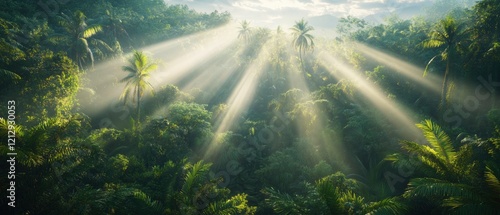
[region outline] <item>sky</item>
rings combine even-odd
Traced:
[[[234,20],[238,21],[247,20],[254,26],[268,27],[273,29],[278,26],[282,26],[286,28],[302,18],[306,20],[319,31],[335,30],[335,26],[341,17],[345,17],[349,15],[364,19],[371,23],[378,23],[383,22],[384,18],[391,14],[396,14],[403,18],[410,18],[415,15],[424,14],[427,9],[436,6],[436,1],[444,8],[450,8],[445,5],[470,4],[476,0],[273,0],[274,1],[266,0],[165,0],[167,4],[184,4],[198,11],[210,13],[215,10],[222,12],[226,11],[230,12]]]

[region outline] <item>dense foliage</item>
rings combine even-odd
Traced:
[[[407,20],[390,15],[383,24],[372,24],[354,17],[341,18],[336,39],[313,37],[314,27],[303,19],[274,30],[255,27],[248,21],[243,21],[234,30],[237,42],[224,50],[221,55],[192,68],[186,79],[195,79],[207,70],[225,82],[208,90],[185,86],[187,81],[153,87],[152,75],[160,68],[174,67],[164,64],[156,57],[140,50],[144,47],[164,41],[174,41],[227,24],[231,18],[227,12],[200,13],[181,5],[168,5],[160,0],[138,1],[127,0],[77,1],[1,1],[0,11],[0,133],[0,158],[7,161],[9,131],[15,132],[16,170],[16,208],[8,207],[9,198],[1,197],[0,211],[11,211],[15,214],[474,214],[496,214],[500,209],[500,112],[496,92],[500,78],[500,0],[482,0],[470,9],[458,8],[436,20],[417,17]],[[122,95],[118,106],[102,110],[113,113],[89,113],[83,108],[85,99],[98,97],[87,74],[108,72],[94,70],[94,65],[123,57],[127,60],[116,67],[124,73],[114,82],[103,85],[125,84]],[[415,122],[411,129],[404,127],[404,118],[392,118],[400,112]],[[15,126],[8,116],[9,101],[15,101]],[[0,190],[7,191],[11,180],[4,176],[0,178]],[[243,89],[254,92],[248,99],[234,93],[246,93]],[[10,169],[8,161],[0,163],[1,171]],[[434,81],[435,92],[426,85],[427,81]],[[225,75],[218,71],[228,68],[234,70]],[[241,108],[238,99],[250,100]],[[115,118],[126,123],[111,123]]]

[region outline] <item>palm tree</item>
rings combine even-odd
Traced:
[[[484,141],[476,143],[468,143],[457,151],[455,150],[449,137],[438,125],[429,120],[425,121],[417,125],[422,131],[429,145],[422,145],[416,142],[404,141],[401,143],[403,149],[407,151],[410,155],[396,154],[390,156],[386,159],[392,161],[399,167],[415,167],[421,177],[410,179],[406,191],[403,196],[410,201],[420,199],[428,200],[430,205],[437,203],[448,213],[453,212],[460,214],[469,214],[473,211],[480,214],[492,214],[499,209],[500,181],[500,169],[492,156],[486,160],[483,157],[482,160],[472,159],[476,156],[477,151],[488,151],[494,155],[498,150],[493,147],[487,148],[488,141]],[[410,158],[412,154],[415,155],[414,159]],[[472,147],[478,147],[476,150]]]
[[[223,177],[211,179],[209,173],[212,163],[205,163],[201,160],[195,164],[187,163],[184,168],[185,172],[181,189],[175,196],[175,200],[179,206],[178,214],[192,214],[196,213],[203,214],[246,214],[251,215],[255,214],[257,207],[248,205],[247,194],[243,193],[232,196],[229,196],[230,191],[228,188],[220,187],[220,183],[224,180]]]
[[[0,38],[3,38],[0,41],[0,55],[5,57],[0,58],[0,80],[0,84],[5,87],[4,81],[7,83],[12,81],[16,81],[21,79],[20,75],[6,68],[8,68],[12,61],[22,60],[25,56],[25,53],[21,50],[21,46],[15,39],[15,34],[20,33],[19,29],[12,23],[4,19],[0,18]]]
[[[437,177],[448,180],[462,180],[465,175],[461,174],[461,170],[457,167],[457,153],[452,144],[450,137],[436,124],[430,120],[426,120],[421,123],[416,125],[423,133],[423,134],[430,146],[408,141],[402,141],[401,144],[404,150],[415,153],[417,160],[423,164],[418,166],[418,170],[430,176]],[[400,154],[396,154],[388,157],[386,159],[397,163],[403,161]]]
[[[130,73],[119,82],[126,82],[126,85],[120,99],[126,103],[128,97],[132,97],[136,101],[137,113],[137,122],[139,125],[140,115],[140,100],[143,95],[145,90],[149,89],[153,90],[152,85],[148,81],[151,72],[157,69],[158,63],[150,60],[148,56],[142,52],[138,51],[134,51],[133,56],[129,60],[127,65],[122,67],[122,70]]]
[[[122,47],[120,43],[118,38],[122,38],[126,39],[129,45],[131,45],[132,40],[129,35],[125,28],[121,18],[123,15],[118,12],[109,4],[108,5],[104,15],[100,19],[99,23],[102,23],[102,26],[105,30],[108,35],[113,39],[112,43],[113,43],[114,52],[118,55],[122,54]]]
[[[315,185],[304,183],[305,193],[291,195],[287,193],[283,193],[273,188],[264,188],[261,192],[266,195],[265,204],[273,209],[276,214],[405,214],[407,209],[403,203],[397,197],[389,198],[376,202],[372,202],[368,203],[365,199],[356,192],[358,185],[356,180],[347,178],[342,173],[339,172],[326,176],[316,181]]]
[[[250,22],[249,22],[245,20],[239,24],[241,24],[241,27],[238,28],[240,29],[239,31],[238,38],[242,38],[245,42],[248,42],[250,35],[251,31]]]
[[[67,34],[63,35],[57,35],[51,38],[52,40],[63,41],[70,45],[69,50],[70,54],[77,63],[80,69],[84,68],[82,62],[88,57],[93,65],[94,59],[94,55],[90,47],[89,43],[95,46],[99,46],[111,51],[112,49],[106,43],[101,40],[93,38],[92,37],[103,30],[101,25],[91,25],[89,26],[86,22],[86,17],[83,12],[79,11],[75,11],[73,16],[69,16],[63,13],[59,16],[59,24],[63,27]]]
[[[120,36],[125,36],[131,42],[131,38],[126,30],[122,21],[123,16],[122,11],[115,11],[118,9],[113,8],[111,4],[108,3],[105,7],[107,8],[105,11],[105,16],[104,14],[101,18],[101,22],[104,24],[104,28],[109,30],[109,32],[114,39],[114,40],[118,40],[117,38]]]
[[[36,211],[46,214],[52,214],[47,211],[56,211],[61,205],[60,203],[65,199],[61,196],[66,192],[67,185],[77,178],[81,177],[72,174],[75,166],[81,167],[82,163],[88,158],[96,154],[94,149],[83,144],[76,140],[83,137],[85,120],[80,115],[75,115],[70,118],[47,118],[37,125],[28,127],[17,124],[13,125],[4,119],[0,118],[0,138],[8,140],[8,131],[14,131],[16,135],[15,139],[16,145],[15,151],[17,154],[16,163],[16,167],[24,170],[23,177],[16,178],[16,183],[23,184],[30,184],[31,188],[20,187],[18,191],[33,194],[23,196],[15,199],[26,203],[21,210],[21,214],[31,214]],[[12,152],[7,143],[0,145],[0,153],[5,154]],[[54,204],[50,204],[51,201],[58,202]],[[91,162],[96,162],[94,157]],[[1,181],[4,187],[5,181]],[[71,187],[72,194],[74,187]],[[56,183],[64,181],[66,183]],[[41,199],[37,197],[45,196]],[[35,187],[38,189],[31,189]]]
[[[442,60],[446,61],[446,69],[444,74],[442,87],[440,107],[443,108],[445,107],[448,88],[448,81],[453,61],[457,50],[460,43],[466,35],[467,31],[463,23],[458,23],[452,16],[448,16],[442,20],[436,25],[434,30],[430,32],[429,39],[423,42],[423,46],[426,48],[437,48],[444,47],[444,50],[439,54],[433,57],[428,63],[424,71],[424,76],[426,76],[429,66],[433,61],[436,57],[441,56]]]
[[[293,31],[294,40],[293,42],[295,47],[298,49],[299,53],[300,62],[301,62],[303,68],[304,68],[303,63],[303,55],[305,55],[305,52],[309,50],[313,50],[314,48],[314,42],[313,40],[314,38],[309,32],[315,29],[313,27],[308,25],[308,22],[303,19],[300,19],[302,20],[296,22],[294,26],[290,29]]]

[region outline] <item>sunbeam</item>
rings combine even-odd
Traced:
[[[269,39],[263,45],[255,59],[250,64],[244,72],[242,77],[226,101],[228,108],[221,118],[215,122],[214,126],[217,134],[227,131],[233,126],[245,111],[247,111],[253,100],[258,83],[263,73],[263,69],[266,65],[266,61],[268,58],[268,52],[266,49]],[[205,156],[210,156],[213,152],[217,150],[216,141],[214,138],[206,151]]]
[[[205,37],[193,42],[189,39],[189,43],[187,49],[183,54],[179,55],[178,51],[172,50],[160,50],[156,53],[151,51],[155,57],[161,60],[164,65],[164,67],[152,75],[152,79],[156,80],[156,86],[160,86],[167,83],[174,84],[191,74],[194,68],[201,65],[208,64],[224,50],[235,43],[237,38],[237,33],[232,25],[227,25],[213,31],[207,32]],[[144,50],[149,51],[149,48]]]
[[[346,162],[345,149],[338,131],[327,128],[328,120],[324,113],[318,107],[319,104],[325,101],[314,101],[309,88],[306,83],[305,76],[295,67],[291,67],[291,70],[287,73],[290,87],[292,89],[299,89],[303,92],[304,98],[296,106],[302,113],[299,115],[295,125],[297,129],[298,136],[302,138],[302,140],[306,141],[308,146],[313,148],[312,152],[314,156],[312,159],[316,162],[322,160],[326,160],[343,163]]]
[[[410,79],[431,90],[438,95],[441,91],[440,84],[441,86],[441,79],[433,74],[428,74],[424,78],[423,75],[424,69],[411,64],[385,52],[376,49],[366,45],[356,42],[352,42],[354,45],[354,49],[377,61]]]
[[[395,131],[404,137],[412,139],[421,137],[421,133],[415,126],[415,121],[409,118],[405,112],[409,113],[409,110],[407,110],[395,102],[390,100],[373,84],[368,81],[357,71],[341,61],[324,52],[319,55],[321,62],[328,70],[331,74],[339,80],[343,79],[347,79],[352,81],[366,100],[376,107],[379,111],[382,114],[398,129]]]
[[[212,93],[216,93],[228,80],[236,71],[238,68],[238,62],[234,57],[229,55],[234,54],[234,49],[229,47],[227,53],[221,53],[217,60],[214,61],[207,66],[203,66],[200,70],[202,70],[200,74],[197,75],[191,79],[185,84],[181,84],[179,87],[183,90],[197,89],[201,89],[205,92]],[[237,49],[243,49],[240,45]],[[209,97],[208,100],[212,100]]]
[[[214,58],[225,49],[232,45],[236,42],[237,35],[235,32],[234,24],[229,24],[213,29],[164,42],[146,47],[141,50],[147,53],[154,59],[160,62],[159,70],[152,73],[150,81],[152,85],[156,88],[169,84],[175,84],[179,81],[193,72],[194,68],[210,64],[210,60]],[[85,79],[88,80],[88,86],[96,91],[93,102],[83,105],[82,108],[87,114],[93,115],[101,113],[106,109],[110,109],[118,104],[120,95],[123,90],[124,84],[118,82],[126,75],[121,68],[127,61],[123,58],[116,58],[99,64],[94,67],[93,71],[87,73]],[[124,54],[125,57],[130,54]]]

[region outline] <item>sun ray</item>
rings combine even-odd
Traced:
[[[150,81],[156,89],[168,83],[174,83],[189,74],[191,69],[202,64],[207,63],[215,56],[226,48],[234,44],[237,37],[236,28],[233,22],[216,28],[183,37],[163,42],[143,48],[142,50],[151,55],[152,59],[158,59],[162,62],[162,66],[157,71],[152,73]],[[91,102],[82,105],[82,110],[91,116],[101,114],[104,110],[108,110],[119,105],[122,110],[125,106],[120,104],[119,97],[123,89],[123,84],[118,82],[125,76],[121,68],[126,63],[124,58],[115,58],[95,65],[94,69],[86,74],[84,78],[87,82],[87,86],[95,91],[95,95],[88,97],[92,97]]]
[[[354,46],[353,48],[358,51],[380,63],[388,67],[421,85],[431,90],[436,94],[440,94],[441,90],[440,86],[441,84],[441,79],[433,74],[428,74],[424,78],[423,75],[424,69],[416,66],[387,53],[376,49],[364,44],[356,42],[353,42]]]
[[[302,140],[307,142],[307,147],[312,147],[314,155],[311,159],[318,163],[321,160],[327,160],[330,162],[346,162],[345,149],[343,145],[338,131],[328,128],[328,120],[325,114],[318,108],[318,104],[323,101],[314,101],[311,96],[311,92],[306,82],[304,74],[295,67],[293,67],[288,73],[289,84],[291,89],[299,89],[303,92],[304,96],[300,104],[301,108],[309,109],[310,115],[299,115],[299,118],[295,120],[298,135]]]
[[[397,129],[396,132],[403,137],[410,139],[421,139],[421,133],[415,126],[415,120],[409,118],[408,115],[416,116],[413,114],[405,114],[412,112],[393,101],[389,99],[381,92],[379,88],[364,78],[358,71],[334,57],[323,51],[319,56],[323,65],[335,77],[339,80],[343,79],[347,79],[353,82],[363,97],[371,104],[378,109],[380,113],[384,115]]]
[[[268,47],[269,39],[263,45],[256,57],[245,70],[242,77],[226,101],[228,108],[226,112],[214,124],[215,134],[219,134],[228,131],[247,110],[252,102],[260,79],[263,73],[263,68],[265,68],[268,57],[268,52],[265,47]],[[218,148],[215,137],[206,150],[205,157],[209,156],[215,152]]]
[[[197,66],[208,64],[216,57],[227,48],[236,43],[237,33],[231,26],[225,26],[225,27],[205,38],[194,42],[187,47],[188,51],[181,55],[177,53],[170,53],[167,51],[156,54],[156,57],[163,61],[164,66],[157,73],[153,73],[152,76],[157,81],[156,85],[162,85],[166,83],[175,84],[192,73]],[[173,55],[176,57],[172,59]]]
[[[239,67],[236,59],[230,55],[235,53],[235,49],[229,47],[227,53],[223,53],[219,56],[217,60],[213,62],[209,65],[203,66],[204,67],[199,69],[202,70],[198,75],[188,80],[188,82],[184,84],[180,84],[179,87],[184,91],[188,91],[192,89],[199,89],[206,93],[214,94],[227,82],[230,77],[232,77]],[[210,98],[207,98],[207,100],[211,100],[214,95],[210,95]],[[242,49],[241,45],[238,50]]]

